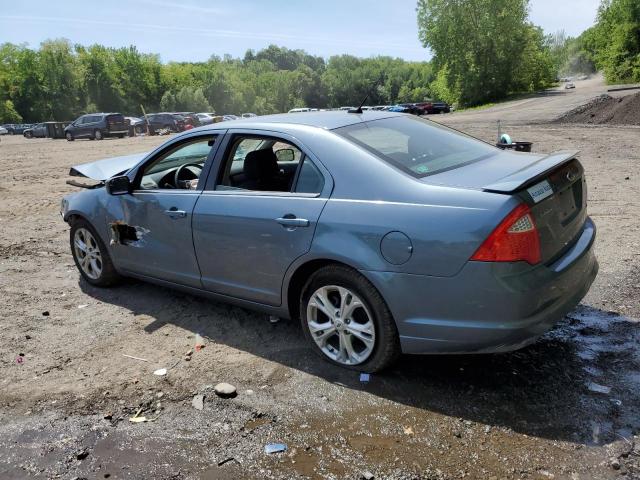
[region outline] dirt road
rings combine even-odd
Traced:
[[[638,437],[640,430],[640,333],[640,128],[563,126],[544,123],[571,106],[569,97],[536,98],[483,110],[443,116],[436,118],[492,142],[497,117],[504,119],[503,128],[515,139],[535,141],[534,151],[547,152],[561,148],[580,149],[589,184],[589,209],[598,226],[597,252],[602,270],[583,303],[540,341],[519,352],[500,355],[457,357],[405,357],[392,369],[361,384],[357,374],[329,366],[311,353],[296,322],[270,323],[265,316],[134,281],[113,289],[95,289],[80,280],[69,252],[68,229],[57,214],[60,197],[73,189],[64,183],[71,165],[100,158],[149,150],[165,138],[148,138],[73,142],[3,137],[0,144],[0,299],[0,478],[181,479],[251,478],[361,478],[369,472],[377,478],[455,479],[460,478],[590,479],[640,476]],[[237,398],[220,399],[211,387],[222,380],[238,387]],[[287,452],[268,455],[262,450],[269,441],[288,444]],[[185,359],[198,333],[205,339],[206,347]],[[195,394],[205,394],[203,411],[191,406]],[[128,422],[139,409],[152,423]],[[160,367],[170,368],[166,377],[152,375]]]

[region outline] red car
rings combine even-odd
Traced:
[[[448,113],[451,111],[451,107],[446,102],[438,101],[427,101],[423,102],[414,104],[416,107],[420,108],[427,114],[431,114]]]

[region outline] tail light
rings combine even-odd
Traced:
[[[541,254],[539,236],[530,208],[525,204],[521,204],[510,212],[481,245],[471,258],[471,260],[490,262],[508,262],[525,261],[533,266],[541,262]]]

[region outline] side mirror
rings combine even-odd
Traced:
[[[132,188],[131,183],[129,177],[125,175],[114,177],[106,181],[105,186],[108,193],[112,195],[122,195],[131,193]]]
[[[290,148],[284,148],[286,149],[281,149],[276,151],[275,154],[277,158],[278,161],[286,162],[291,161],[293,161],[295,158],[294,150]]]

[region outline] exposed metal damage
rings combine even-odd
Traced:
[[[122,245],[138,247],[142,247],[145,243],[144,236],[151,231],[139,226],[133,226],[127,225],[122,219],[109,224],[111,238],[110,245]]]

